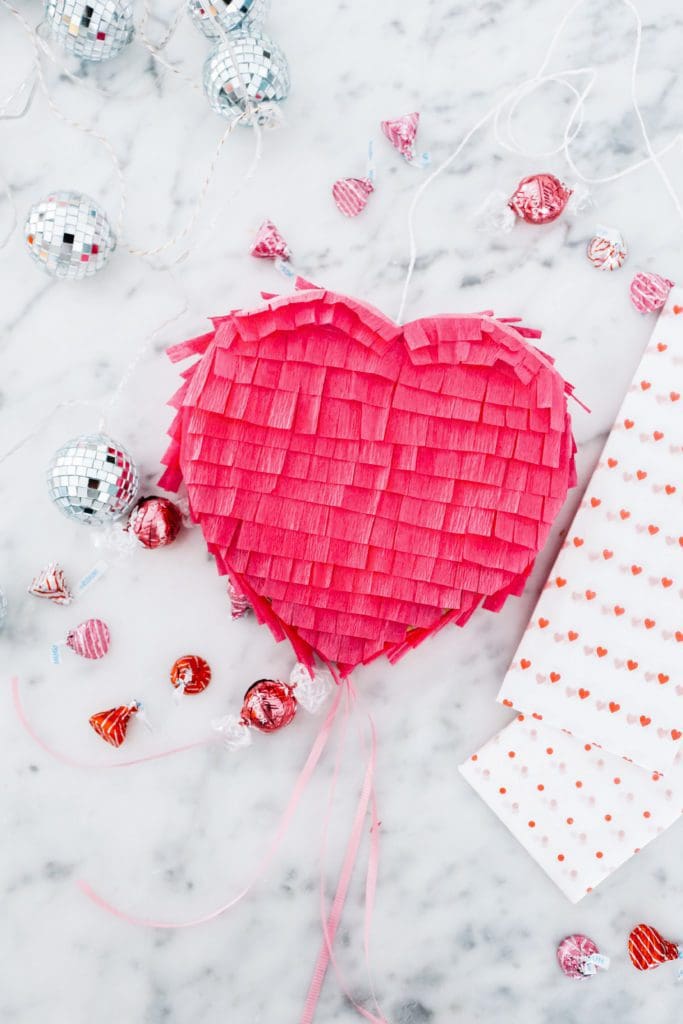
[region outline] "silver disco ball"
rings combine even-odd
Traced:
[[[81,436],[68,442],[55,453],[48,467],[47,478],[49,495],[54,504],[69,518],[84,523],[102,525],[118,519],[130,510],[135,501],[139,485],[139,475],[133,459],[124,447],[104,434]]]
[[[213,39],[220,38],[223,31],[231,31],[244,24],[261,23],[266,17],[270,4],[270,0],[208,0],[188,0],[188,10],[194,24],[206,36]]]
[[[224,117],[233,118],[243,114],[250,106],[254,110],[247,123],[263,123],[270,120],[265,111],[259,109],[265,104],[278,103],[286,98],[289,92],[290,82],[288,62],[281,49],[257,29],[238,29],[231,33],[228,41],[219,41],[204,64],[204,88],[211,107]]]
[[[46,0],[44,20],[51,34],[64,49],[81,59],[97,62],[109,59],[118,55],[132,39],[134,32],[133,3],[128,0],[53,0]]]
[[[67,191],[54,192],[30,208],[24,227],[24,235],[31,257],[50,275],[64,279],[77,280],[94,274],[105,265],[116,246],[116,239],[106,215],[96,203],[84,194]]]

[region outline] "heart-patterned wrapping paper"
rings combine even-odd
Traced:
[[[497,698],[524,712],[542,714],[544,721],[653,770],[666,771],[674,762],[683,733],[683,313],[673,313],[680,308],[673,299],[660,317],[571,527]]]
[[[461,766],[462,774],[570,899],[577,901],[683,814],[683,758],[679,744],[683,704],[683,416],[683,289],[674,289],[662,312],[579,509],[500,690],[499,699],[518,710],[518,717]]]
[[[171,349],[172,360],[199,355],[172,402],[177,407],[162,485],[175,490],[184,480],[193,518],[201,524],[209,549],[277,639],[289,638],[299,659],[310,662],[315,653],[347,671],[384,653],[393,660],[451,621],[463,625],[479,605],[498,611],[510,594],[519,594],[574,479],[574,445],[567,408],[568,386],[548,358],[530,343],[539,333],[486,314],[435,316],[399,326],[364,303],[300,282],[297,294],[272,298],[255,311],[237,311],[213,321],[214,331]]]

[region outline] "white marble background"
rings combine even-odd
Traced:
[[[378,188],[362,219],[343,220],[328,191],[335,177],[364,171],[366,142],[381,120],[417,108],[422,114],[421,144],[440,160],[494,101],[534,71],[568,0],[432,0],[408,4],[274,0],[269,30],[290,56],[293,82],[286,127],[268,136],[257,175],[229,205],[250,159],[254,138],[243,130],[226,145],[188,259],[171,275],[120,251],[105,272],[82,285],[57,284],[33,268],[18,232],[0,256],[1,449],[33,430],[57,403],[84,398],[104,402],[147,333],[188,304],[189,309],[148,352],[108,427],[135,451],[149,483],[156,477],[176,374],[162,354],[163,345],[204,329],[204,316],[257,301],[258,290],[283,286],[272,267],[248,259],[248,244],[263,217],[275,219],[294,250],[297,267],[313,279],[396,312],[407,253],[405,213],[420,176],[378,138]],[[18,726],[6,685],[1,695],[0,1020],[5,1024],[223,1024],[282,1024],[298,1020],[319,941],[320,836],[333,758],[326,758],[280,852],[250,897],[214,924],[177,933],[136,929],[102,913],[75,888],[82,876],[127,909],[162,918],[192,917],[228,898],[243,884],[271,835],[317,727],[303,717],[283,735],[259,738],[241,757],[201,750],[135,769],[87,771],[64,767],[44,754]],[[495,617],[482,611],[466,629],[445,631],[395,668],[380,663],[357,675],[362,711],[373,714],[379,733],[377,788],[382,824],[381,869],[372,938],[376,989],[390,1024],[457,1022],[672,1024],[681,1018],[674,966],[641,977],[626,958],[627,931],[641,918],[682,940],[681,825],[672,829],[577,907],[571,907],[459,776],[455,767],[509,717],[493,700],[553,553],[547,550],[526,595]],[[96,558],[89,534],[58,515],[46,499],[43,472],[50,454],[65,438],[96,426],[95,408],[61,409],[0,472],[0,581],[10,601],[10,618],[0,641],[2,677],[17,673],[33,726],[55,747],[103,766],[115,757],[86,726],[90,712],[135,697],[144,699],[157,732],[133,729],[124,752],[132,757],[204,735],[211,716],[234,707],[252,679],[287,670],[291,656],[255,624],[229,621],[223,587],[194,532],[171,548],[124,561],[70,611],[27,598],[26,584],[47,559],[58,558],[76,580]],[[627,303],[627,279],[637,267],[679,276],[681,222],[653,167],[592,190],[595,208],[541,230],[519,225],[504,238],[478,232],[471,215],[493,189],[509,191],[523,174],[545,169],[572,178],[562,157],[538,161],[505,154],[486,128],[426,194],[418,224],[420,257],[406,315],[493,308],[543,328],[543,342],[594,414],[574,416],[584,484],[652,326]],[[116,62],[82,76],[113,94],[103,101],[47,69],[54,100],[67,112],[107,134],[124,163],[127,185],[126,240],[136,247],[162,243],[187,218],[223,125],[186,83],[156,69],[139,43]],[[551,67],[596,67],[597,77],[573,156],[586,175],[609,175],[646,155],[628,95],[635,22],[626,3],[588,0],[572,20]],[[55,119],[40,96],[24,121],[0,123],[0,171],[12,185],[20,211],[55,187],[81,189],[100,199],[115,218],[119,196],[111,166],[99,145]],[[678,0],[636,0],[645,24],[638,93],[655,148],[671,142],[681,129],[683,28]],[[110,622],[112,654],[102,663],[49,666],[47,645],[91,614]],[[569,106],[565,92],[548,85],[522,108],[516,125],[525,145],[557,146]],[[573,929],[587,932],[614,961],[610,972],[579,986],[562,977],[554,960],[556,942]],[[362,865],[354,880],[337,946],[338,963],[355,998],[364,999]],[[353,737],[345,759],[326,865],[328,896],[338,867],[363,769]],[[205,654],[216,678],[207,693],[176,710],[166,678],[172,659],[188,649]],[[632,251],[628,269],[613,275],[596,274],[583,255],[596,220],[621,227]],[[0,97],[9,92],[30,69],[31,48],[15,19],[0,5]],[[198,82],[206,45],[185,18],[168,52]],[[316,1020],[344,1024],[358,1019],[331,976]],[[680,146],[664,159],[676,187],[683,194]],[[20,5],[35,24],[41,15],[35,0]],[[10,221],[9,204],[0,200],[0,234]]]

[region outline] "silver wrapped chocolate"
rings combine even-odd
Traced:
[[[221,37],[223,32],[233,30],[245,24],[260,23],[265,19],[270,5],[270,0],[208,0],[188,0],[188,10],[194,25],[208,38],[217,39]]]
[[[239,29],[230,33],[228,40],[219,41],[204,64],[204,88],[211,107],[225,118],[235,118],[249,111],[250,116],[245,119],[245,124],[267,123],[273,120],[273,104],[277,104],[286,98],[289,92],[290,80],[288,63],[281,49],[257,29]]]
[[[134,33],[133,4],[130,0],[64,0],[46,0],[44,21],[50,33],[64,49],[80,59],[96,62],[107,60],[118,55],[130,42]]]
[[[47,479],[49,495],[54,504],[69,518],[84,523],[102,525],[120,518],[128,512],[135,501],[139,485],[138,471],[133,459],[124,447],[104,434],[77,437],[63,445],[53,456],[47,471]]]
[[[116,246],[116,239],[106,215],[94,200],[83,194],[69,191],[53,192],[30,208],[24,227],[24,237],[31,256],[48,274],[62,279],[77,280],[94,274],[105,265]]]

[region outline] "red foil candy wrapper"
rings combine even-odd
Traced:
[[[212,677],[211,669],[208,663],[201,657],[194,655],[187,655],[178,658],[172,667],[170,675],[170,680],[175,689],[182,688],[186,694],[197,694],[206,689],[210,682]]]
[[[273,732],[290,724],[296,715],[297,703],[291,687],[281,681],[262,679],[254,683],[245,693],[241,714],[243,722],[256,728],[263,732]]]
[[[654,927],[644,924],[639,924],[630,933],[628,943],[628,952],[634,966],[640,970],[648,970],[653,969],[668,961],[673,961],[682,957],[683,951],[676,943],[664,939]]]
[[[130,518],[128,527],[138,539],[142,545],[149,549],[153,549],[170,544],[177,538],[182,526],[182,515],[178,507],[171,500],[161,497],[152,496],[140,499]]]
[[[68,633],[65,644],[76,654],[85,658],[95,660],[104,657],[109,650],[110,642],[110,633],[107,626],[101,619],[89,619],[80,624]]]
[[[529,176],[522,180],[507,203],[518,217],[530,224],[547,224],[558,218],[565,209],[573,190],[569,189],[557,178],[550,174],[543,173]]]
[[[51,563],[36,576],[28,589],[29,594],[49,600],[57,604],[68,605],[72,600],[72,595],[66,582],[63,569],[57,563]]]
[[[120,706],[101,712],[92,715],[89,720],[90,725],[101,738],[114,747],[120,747],[125,738],[129,722],[132,716],[138,712],[140,705],[135,701],[127,706]]]
[[[265,220],[260,227],[250,249],[250,255],[257,258],[290,260],[291,252],[285,240],[273,222]]]

